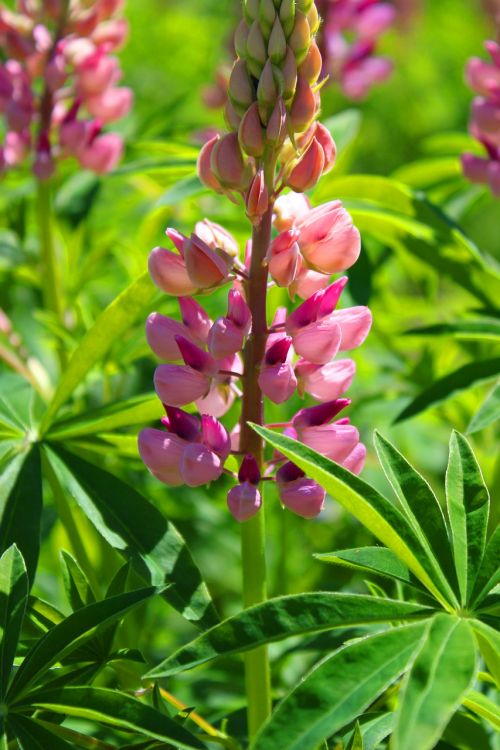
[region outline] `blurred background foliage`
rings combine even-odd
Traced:
[[[353,354],[359,370],[352,391],[351,417],[370,447],[366,479],[386,489],[370,440],[374,428],[393,441],[440,492],[446,461],[448,435],[452,427],[465,432],[494,384],[494,375],[472,371],[466,378],[471,383],[450,397],[429,399],[429,407],[395,424],[401,411],[436,380],[469,365],[500,357],[494,274],[500,260],[499,204],[485,189],[465,183],[460,174],[458,155],[474,143],[466,134],[471,95],[462,77],[467,57],[483,54],[483,40],[494,33],[480,0],[428,0],[407,26],[389,32],[381,50],[394,59],[395,73],[354,108],[332,85],[323,97],[323,119],[330,119],[341,150],[337,168],[317,190],[318,200],[335,199],[344,175],[365,174],[395,177],[440,207],[478,248],[491,270],[478,279],[489,302],[467,290],[429,262],[424,263],[403,243],[399,249],[366,231],[363,257],[351,274],[350,302],[371,305],[375,323],[367,344]],[[56,351],[62,340],[68,352],[74,350],[104,308],[145,269],[150,248],[161,243],[167,224],[187,232],[204,216],[224,224],[243,243],[249,231],[240,211],[223,199],[203,192],[194,178],[200,131],[223,126],[222,115],[204,107],[201,95],[227,51],[228,39],[239,12],[239,0],[129,0],[126,13],[131,25],[131,39],[121,54],[125,83],[135,91],[135,110],[120,126],[128,141],[126,159],[113,175],[103,179],[77,172],[69,162],[56,187],[55,203],[62,292],[66,311],[64,325],[41,308],[37,243],[33,207],[34,184],[29,174],[10,174],[0,185],[0,305],[12,323],[12,332],[1,336],[0,397],[27,405],[31,400],[22,377],[13,374],[12,363],[35,383],[41,400],[53,390],[57,377]],[[59,418],[87,418],[106,405],[145,394],[144,407],[132,421],[110,431],[97,427],[73,438],[71,448],[129,482],[158,506],[182,531],[221,611],[228,615],[240,607],[239,530],[225,507],[226,479],[207,489],[168,489],[150,477],[138,459],[135,438],[139,428],[160,416],[160,406],[151,396],[155,361],[146,346],[143,321],[150,310],[177,315],[176,302],[151,292],[151,302],[77,388],[72,408],[64,407]],[[275,496],[266,503],[272,594],[320,589],[366,590],[363,581],[313,560],[312,554],[371,542],[368,534],[330,500],[321,519],[309,523],[282,511]],[[152,663],[192,635],[193,628],[159,599],[128,615],[120,637],[132,648],[135,640]],[[242,681],[235,678],[235,662],[219,662],[208,670],[172,679],[168,689],[189,705],[202,705],[213,719],[224,706],[238,709],[243,703]],[[58,558],[60,548],[72,549],[54,507],[47,506],[44,514],[42,557],[35,592],[64,608]],[[75,506],[76,524],[93,566],[108,583],[121,561]],[[493,497],[500,491],[500,463],[497,425],[491,424],[470,434]],[[317,652],[317,642],[297,653],[289,642],[273,647],[283,686],[291,683]],[[479,333],[446,329],[408,335],[408,330],[479,318]],[[300,406],[296,400],[270,410],[269,421],[282,420]],[[216,293],[204,300],[213,316],[220,310],[223,295]],[[231,428],[236,420],[236,409],[224,420]],[[135,681],[143,668],[128,665]],[[445,388],[445,397],[459,385],[458,380]],[[0,458],[10,450],[5,439]]]

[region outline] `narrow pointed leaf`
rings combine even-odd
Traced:
[[[9,717],[9,723],[19,742],[22,750],[53,750],[71,750],[75,747],[54,734],[34,720],[18,714]]]
[[[86,687],[67,687],[49,691],[42,690],[29,696],[30,704],[42,709],[59,713],[73,717],[95,721],[121,729],[134,731],[143,735],[165,742],[170,742],[183,749],[190,750],[206,747],[199,739],[176,721],[146,704],[124,693],[104,688]]]
[[[92,588],[85,574],[78,564],[74,557],[66,551],[62,549],[61,554],[61,559],[63,571],[63,577],[67,599],[73,611],[77,610],[96,601]]]
[[[101,631],[104,627],[122,616],[132,608],[145,601],[156,593],[158,589],[150,587],[127,593],[101,601],[93,603],[72,614],[60,623],[52,627],[30,650],[16,673],[9,690],[9,696],[17,696],[39,677],[45,670]]]
[[[27,454],[21,454],[11,462],[6,470],[2,475],[2,480],[0,484],[0,554],[12,545],[16,544],[24,559],[30,583],[32,585],[37,567],[40,544],[40,526],[42,510],[42,485],[39,448],[35,444]]]
[[[365,750],[365,747],[362,734],[361,729],[359,722],[356,723],[353,735],[347,747],[347,750]]]
[[[474,619],[470,623],[479,646],[480,651],[488,669],[500,690],[500,633],[496,630],[480,620]]]
[[[493,389],[488,395],[477,412],[473,417],[467,429],[467,434],[471,434],[479,431],[491,425],[500,420],[500,382],[495,385]]]
[[[390,735],[392,731],[394,722],[394,716],[393,712],[384,713],[378,714],[371,712],[362,715],[359,719],[359,724],[364,745],[364,750],[374,750],[379,747],[380,743]],[[343,737],[344,744],[351,740],[353,736],[352,730]]]
[[[126,332],[139,315],[152,300],[155,294],[155,288],[146,272],[132,283],[99,315],[94,324],[86,334],[73,354],[59,384],[42,422],[42,432],[46,431],[61,407],[72,395],[74,391],[81,383],[93,366],[102,359],[116,341]]]
[[[252,425],[253,429],[267,441],[297,465],[310,477],[314,479],[338,502],[353,515],[373,534],[384,544],[393,551],[424,585],[447,609],[451,606],[447,602],[453,599],[453,593],[445,578],[437,582],[435,567],[428,558],[420,542],[408,521],[392,503],[367,483],[344,468],[297,441],[263,427]]]
[[[438,405],[460,392],[464,390],[497,377],[500,372],[500,358],[495,358],[467,364],[453,372],[437,380],[428,388],[419,394],[397,417],[393,422],[398,423],[410,418],[430,408]]]
[[[500,583],[500,568],[499,564],[500,556],[500,524],[495,529],[488,542],[485,550],[483,558],[474,586],[472,593],[471,600],[472,605],[480,605],[481,601],[494,587]]]
[[[405,671],[425,631],[424,623],[396,628],[349,643],[319,663],[279,705],[264,725],[251,746],[252,750],[315,750],[320,743],[338,731],[362,712]]]
[[[0,702],[4,698],[15,657],[28,597],[28,582],[27,573],[23,558],[16,546],[12,546],[0,557]]]
[[[176,652],[148,674],[150,678],[169,676],[206,662],[217,657],[242,652],[275,641],[297,635],[353,625],[428,617],[434,612],[431,608],[416,604],[365,595],[319,592],[276,598],[247,609],[229,618],[200,636]]]
[[[433,619],[410,671],[407,675],[397,711],[395,728],[392,739],[394,750],[432,750],[474,679],[476,668],[475,646],[471,630],[466,622],[450,615],[438,614]]]
[[[500,710],[498,706],[485,695],[475,690],[471,690],[464,699],[463,702],[464,706],[479,716],[487,720],[492,727],[498,731],[500,731]]]
[[[382,468],[406,514],[415,532],[430,556],[434,558],[452,585],[456,585],[456,578],[448,533],[442,511],[438,501],[433,491],[427,482],[392,444],[375,431],[374,442]]]
[[[479,466],[469,443],[459,432],[453,432],[450,442],[449,461],[446,476],[446,490],[448,513],[451,527],[454,558],[460,590],[462,604],[469,602],[484,554],[489,513],[489,494]]]
[[[60,481],[108,543],[133,564],[139,574],[147,581],[156,585],[173,584],[164,594],[165,599],[186,618],[204,628],[212,626],[219,621],[216,611],[200,572],[193,560],[184,540],[173,524],[168,521],[157,508],[133,488],[115,476],[59,448],[57,453],[46,448],[46,454]]]
[[[329,563],[343,567],[352,568],[365,574],[369,573],[374,574],[390,579],[395,579],[408,584],[412,583],[408,569],[391,550],[385,547],[363,547],[343,550],[327,553],[315,554],[314,557],[323,562]]]

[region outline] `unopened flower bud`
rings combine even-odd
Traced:
[[[276,148],[279,148],[284,142],[287,136],[287,121],[288,117],[286,108],[283,101],[282,97],[279,97],[275,107],[272,113],[267,126],[266,133],[267,141]]]
[[[269,203],[269,196],[266,184],[263,170],[259,170],[253,179],[246,197],[246,210],[248,217],[252,220],[258,219],[266,213]]]
[[[311,34],[313,37],[316,33],[320,25],[320,19],[318,11],[316,6],[314,2],[312,2],[308,11],[307,12],[307,17],[310,28]]]
[[[259,107],[257,102],[254,102],[249,108],[245,114],[239,127],[239,141],[242,148],[249,156],[260,157],[264,152],[264,140],[262,126],[259,113]]]
[[[309,126],[314,119],[317,111],[317,101],[314,93],[310,85],[302,75],[298,75],[297,84],[294,98],[290,113],[290,119],[294,132],[304,132]]]
[[[261,495],[257,487],[247,482],[244,482],[233,487],[229,492],[227,498],[228,508],[235,519],[239,522],[243,522],[251,518],[260,510],[262,503]]]
[[[295,93],[297,82],[297,64],[295,55],[290,47],[287,47],[285,58],[281,66],[283,93],[283,98],[287,101],[293,97]]]
[[[314,518],[320,513],[324,506],[324,501],[327,493],[313,480],[306,477],[303,471],[290,462],[288,462],[277,471],[276,480],[281,502],[291,511],[304,518]]]
[[[159,247],[155,247],[150,254],[148,264],[150,276],[155,284],[164,292],[171,295],[191,295],[196,291],[196,287],[189,278],[184,261],[180,256],[166,249]]]
[[[254,100],[254,89],[247,67],[246,60],[237,60],[234,65],[230,76],[228,92],[231,100],[238,113],[241,110],[245,111]]]
[[[287,49],[287,45],[285,35],[282,26],[278,17],[275,18],[268,44],[268,54],[274,64],[278,64],[282,62],[285,57]]]
[[[254,456],[250,453],[245,455],[240,467],[238,475],[240,482],[247,482],[254,485],[258,485],[261,479],[261,475],[258,464]]]
[[[261,26],[266,38],[269,38],[276,16],[275,6],[273,0],[260,0],[259,15],[259,19]]]
[[[313,139],[307,150],[287,177],[286,184],[296,192],[303,192],[310,189],[316,185],[322,174],[325,162],[324,153],[322,148],[316,138]]]
[[[211,163],[211,158],[214,147],[219,140],[219,136],[217,135],[207,142],[202,148],[198,157],[197,166],[198,177],[205,186],[217,192],[223,192],[222,186],[212,170]]]
[[[295,19],[295,0],[282,0],[280,7],[279,17],[285,34],[288,39],[294,27]]]
[[[275,81],[271,61],[267,60],[259,80],[257,92],[257,96],[261,118],[266,124],[274,108],[278,95],[277,85]]]
[[[312,85],[316,83],[321,73],[322,67],[322,59],[320,51],[315,41],[313,41],[310,46],[307,55],[299,67],[300,74]]]
[[[244,5],[244,14],[246,19],[249,24],[256,20],[259,14],[259,0],[245,0]]]
[[[249,33],[249,27],[245,20],[242,19],[236,30],[234,38],[234,44],[236,53],[238,57],[243,58],[246,56],[247,48],[247,41]]]
[[[228,99],[225,104],[224,113],[224,118],[227,125],[229,129],[233,130],[237,130],[239,128],[242,118],[240,114],[236,110],[230,99]]]
[[[294,27],[289,39],[289,45],[293,51],[299,64],[305,59],[311,42],[311,29],[307,17],[301,11],[296,12]]]
[[[239,190],[245,189],[248,184],[250,173],[244,161],[238,139],[238,133],[228,133],[218,140],[215,144],[211,153],[211,167],[217,178],[224,187]]]
[[[325,126],[317,122],[314,136],[321,146],[323,150],[325,163],[324,164],[323,173],[326,173],[332,169],[334,165],[336,157],[336,146],[329,130]]]
[[[246,51],[246,57],[248,61],[251,72],[255,77],[259,77],[267,58],[266,43],[262,33],[261,27],[258,21],[254,21],[250,28],[247,40]]]
[[[226,280],[229,274],[232,263],[230,257],[222,253],[220,255],[209,247],[203,240],[193,233],[188,241],[184,244],[184,259],[188,275],[194,285],[200,289],[206,289],[211,288],[221,283]]]

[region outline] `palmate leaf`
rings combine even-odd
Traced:
[[[474,679],[476,668],[476,655],[473,636],[470,628],[466,621],[447,614],[438,614],[432,620],[425,637],[405,681],[396,715],[396,722],[392,740],[393,750],[432,750]]]
[[[144,273],[128,287],[99,315],[94,324],[85,335],[71,357],[41,424],[41,431],[45,432],[61,407],[71,396],[94,365],[104,357],[111,347],[129,328],[143,310],[152,300],[155,294],[155,289],[147,273]]]
[[[466,364],[455,371],[437,380],[429,387],[420,393],[395,419],[393,423],[398,423],[410,418],[430,408],[438,405],[460,392],[464,390],[497,377],[500,372],[500,358],[494,358]]]
[[[124,693],[104,688],[84,686],[78,687],[65,687],[55,690],[41,690],[29,695],[29,705],[73,717],[95,721],[121,729],[135,732],[165,742],[170,742],[181,748],[188,750],[195,750],[206,747],[198,738],[176,721],[146,704]],[[16,708],[21,711],[23,705],[19,704]]]
[[[28,581],[26,568],[22,555],[14,544],[0,558],[0,702],[4,698],[15,656],[27,603],[28,593]]]
[[[21,746],[22,750],[54,750],[72,750],[75,746],[70,744],[47,729],[36,721],[21,715],[16,714],[9,716],[9,724]]]
[[[430,486],[426,481],[393,445],[375,431],[374,443],[382,468],[415,532],[429,555],[434,557],[455,590],[457,583],[449,536],[441,506]]]
[[[360,175],[341,177],[332,174],[320,182],[313,194],[315,204],[331,199],[331,195],[341,199],[352,216],[355,224],[362,233],[373,237],[398,252],[409,253],[439,273],[450,278],[483,302],[496,306],[500,291],[500,277],[495,270],[488,266],[476,247],[463,233],[458,226],[437,207],[430,204],[423,195],[415,192],[396,180],[380,176]]]
[[[2,475],[2,480],[0,484],[0,554],[15,542],[23,557],[31,585],[33,582],[37,566],[40,544],[40,526],[42,510],[42,485],[39,448],[34,444],[27,453],[21,453],[10,462]]]
[[[321,661],[279,705],[264,725],[251,746],[253,750],[315,750],[320,742],[333,735],[362,712],[405,671],[426,630],[426,625],[421,623],[396,628],[360,639],[346,645]]]
[[[456,431],[451,435],[449,461],[446,476],[446,492],[448,512],[452,534],[453,551],[462,604],[464,605],[469,602],[483,558],[486,542],[487,527],[489,514],[489,494],[480,467],[466,438]]]
[[[192,558],[184,540],[175,527],[148,501],[134,489],[113,475],[59,448],[57,453],[45,446],[46,455],[59,480],[107,542],[131,562],[142,577],[155,585],[174,584],[164,595],[165,599],[186,618],[204,628],[214,625],[219,619],[202,577]]]
[[[471,434],[479,431],[491,425],[500,420],[500,382],[494,386],[476,413],[471,420],[467,430],[467,434]]]
[[[368,547],[363,547],[337,551],[329,553],[314,554],[315,559],[343,567],[351,568],[358,571],[400,581],[410,585],[415,585],[411,578],[407,568],[390,549],[383,547]]]
[[[245,610],[229,618],[180,649],[151,671],[146,677],[154,679],[172,675],[204,663],[218,657],[246,651],[262,645],[297,635],[362,624],[415,619],[429,617],[433,612],[432,608],[417,604],[365,595],[321,592],[275,598]]]
[[[487,667],[496,683],[498,688],[500,688],[500,633],[493,628],[477,619],[470,620],[470,623],[472,628],[480,650]]]
[[[252,425],[255,431],[303,470],[310,477],[314,479],[338,502],[364,525],[404,563],[442,605],[447,609],[451,609],[449,602],[454,600],[453,591],[434,561],[429,559],[412,527],[404,515],[386,498],[364,481],[344,468],[299,442],[263,427]]]
[[[500,567],[498,563],[500,559],[500,525],[497,525],[487,544],[474,586],[471,597],[471,606],[476,607],[481,601],[500,581]]]
[[[141,603],[146,601],[159,591],[154,587],[148,587],[93,603],[75,612],[49,630],[35,644],[29,651],[18,669],[10,686],[8,694],[10,700],[17,700],[37,679],[45,670],[93,637],[108,625],[125,615],[129,610]]]

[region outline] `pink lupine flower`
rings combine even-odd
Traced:
[[[331,274],[345,270],[355,263],[359,255],[361,245],[359,231],[353,226],[351,217],[339,201],[333,201],[313,209],[296,221],[295,227],[300,233],[298,241],[301,252],[309,266],[322,273]]]
[[[495,197],[500,198],[500,45],[490,40],[485,46],[493,61],[489,63],[478,58],[472,58],[469,62],[466,69],[466,78],[469,85],[481,95],[473,100],[469,129],[471,133],[482,145],[486,152],[484,158],[467,153],[462,155],[462,166],[464,174],[470,181],[487,184]]]
[[[261,477],[258,465],[252,454],[247,454],[243,460],[238,473],[239,484],[233,487],[229,492],[227,498],[228,507],[235,519],[240,522],[246,521],[258,512],[262,504],[261,492],[258,489]]]
[[[291,462],[286,462],[278,471],[276,475],[276,480],[280,499],[283,505],[298,515],[309,520],[319,515],[323,508],[326,495],[325,490],[313,480],[305,476],[305,473]]]
[[[204,220],[196,223],[195,228],[195,234],[213,250],[220,249],[227,255],[233,257],[237,257],[239,252],[238,244],[232,235],[223,227],[205,218]]]
[[[174,319],[155,312],[150,315],[146,322],[146,337],[149,345],[153,352],[160,358],[167,361],[175,361],[183,359],[175,337],[182,336],[195,343],[187,326]]]
[[[295,373],[297,377],[299,392],[303,394],[307,393],[319,401],[330,401],[338,398],[349,389],[356,371],[355,363],[349,359],[333,361],[323,365],[317,365],[305,360],[299,360],[295,368]]]
[[[130,88],[124,87],[110,87],[95,95],[86,97],[85,101],[87,109],[92,116],[99,119],[102,123],[107,124],[120,120],[128,114],[133,104],[133,94]]]
[[[187,272],[185,263],[182,257],[164,248],[156,247],[151,251],[148,262],[149,272],[154,283],[164,292],[175,296],[179,295],[184,296],[192,294],[197,291],[197,288],[192,282]]]
[[[331,422],[332,418],[343,408],[349,404],[349,399],[339,399],[314,407],[303,409],[293,418],[292,423],[300,440],[310,447],[338,463],[342,463],[349,456],[359,443],[359,434],[356,428],[342,420]]]
[[[290,337],[282,337],[270,346],[266,353],[264,363],[259,374],[258,382],[263,393],[273,402],[279,404],[284,402],[292,396],[297,386],[297,380],[290,359],[292,340]]]
[[[184,260],[189,278],[197,288],[202,289],[213,287],[221,283],[227,279],[232,266],[231,258],[222,252],[218,253],[210,247],[194,233],[184,244],[183,249]]]
[[[212,323],[208,315],[202,306],[195,300],[190,297],[179,297],[179,304],[182,320],[192,337],[199,343],[206,343]]]
[[[93,138],[85,147],[78,151],[78,158],[81,166],[98,174],[105,174],[113,170],[120,160],[123,152],[123,141],[121,137],[114,133],[104,133]]]
[[[274,207],[275,214],[274,219],[274,225],[279,232],[283,232],[292,229],[296,221],[309,212],[311,208],[310,200],[304,194],[298,193],[291,192],[280,195],[276,201]]]
[[[251,316],[250,311],[241,293],[238,290],[234,289],[229,292],[227,317],[222,317],[217,319],[211,328],[208,337],[208,348],[211,354],[217,359],[222,359],[233,355],[242,350],[245,337],[248,335],[251,325]]]
[[[169,434],[153,428],[144,428],[139,435],[138,442],[139,452],[143,461],[155,477],[164,483],[173,486],[178,486],[184,483],[180,469],[180,465],[185,445],[183,440],[176,435]]]

